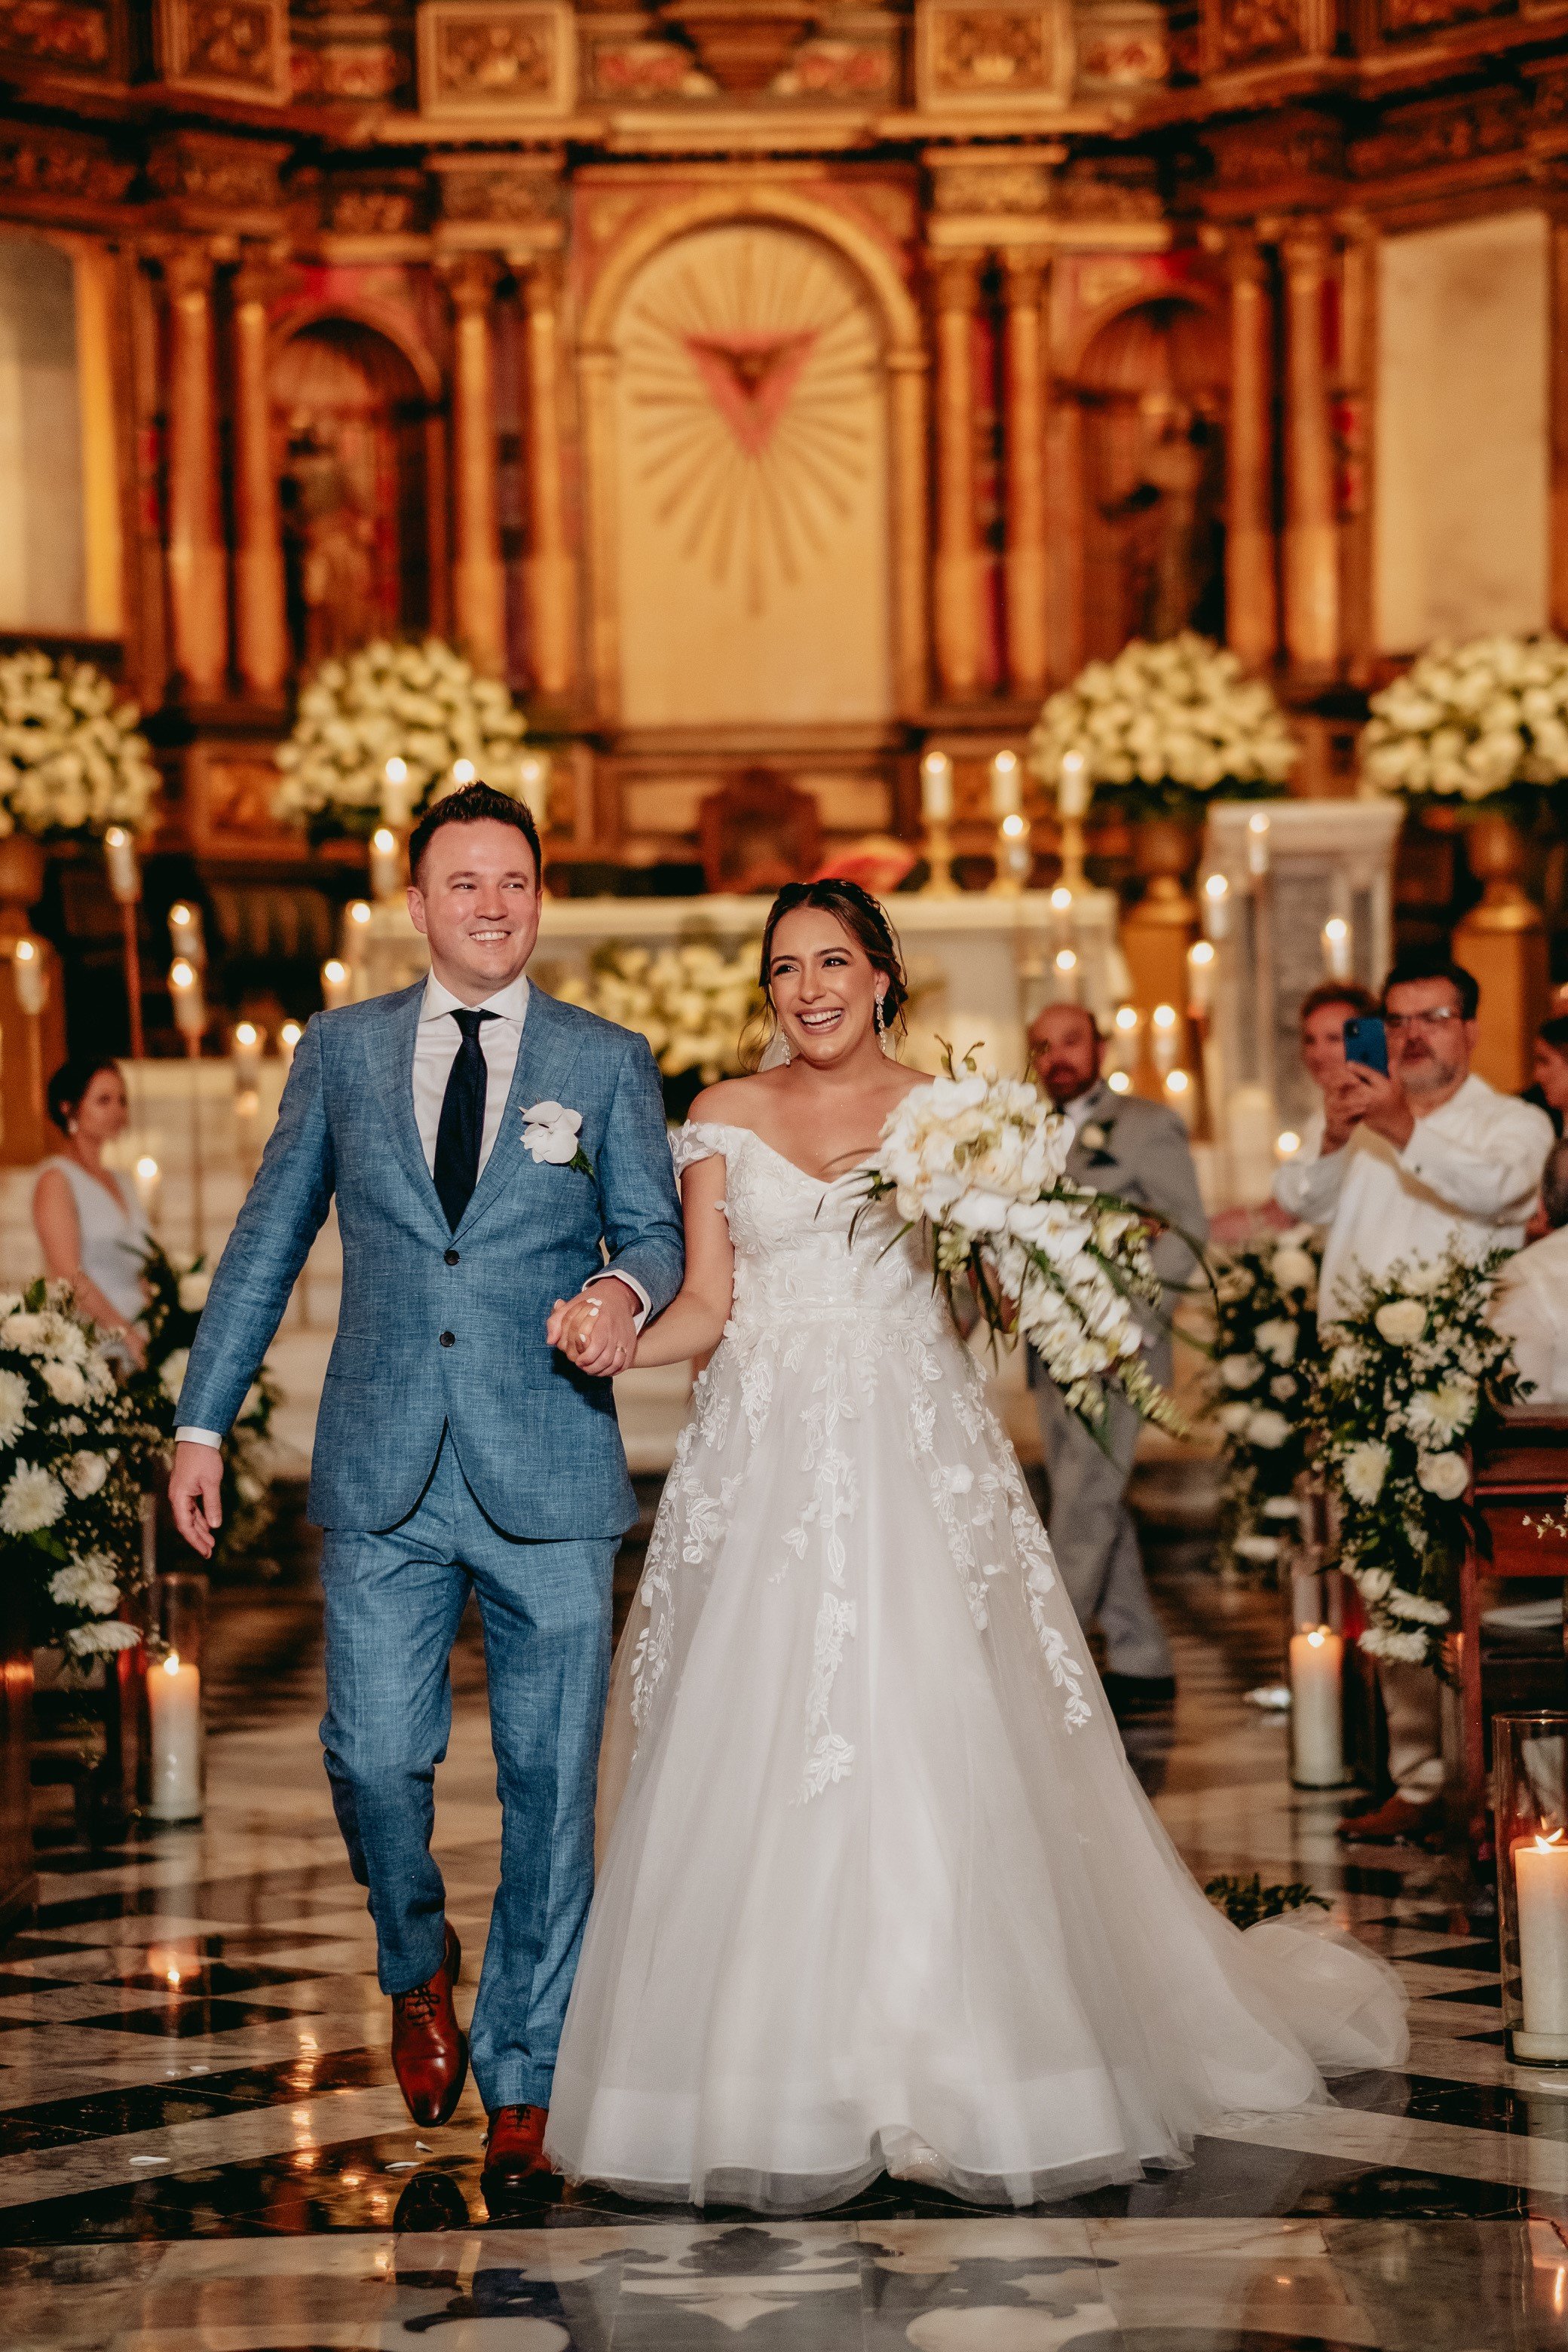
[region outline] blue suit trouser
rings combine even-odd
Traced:
[[[395,1995],[426,1982],[442,1961],[446,1891],[431,1851],[435,1769],[447,1752],[451,1725],[450,1654],[470,1589],[477,1596],[485,1652],[491,1734],[502,1812],[500,1871],[470,2035],[473,2074],[488,2112],[510,2104],[546,2104],[593,1887],[595,1779],[608,1677],[615,1539],[529,1542],[501,1535],[479,1509],[447,1442],[422,1499],[408,1518],[388,1532],[328,1529],[323,1548],[328,1710],[320,1727],[333,1801],[355,1878],[369,1890],[382,1990]]]

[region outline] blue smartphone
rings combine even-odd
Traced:
[[[1388,1064],[1385,1024],[1379,1015],[1352,1015],[1346,1021],[1343,1031],[1343,1048],[1347,1063],[1362,1065],[1385,1076],[1388,1073]]]

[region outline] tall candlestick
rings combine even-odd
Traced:
[[[1324,1624],[1292,1635],[1289,1645],[1292,1775],[1296,1786],[1311,1789],[1337,1787],[1343,1780],[1342,1689],[1343,1640]]]
[[[384,903],[399,896],[405,886],[405,866],[398,835],[389,825],[376,827],[371,838],[369,858],[369,880],[373,898]]]
[[[383,823],[395,830],[401,830],[407,825],[411,807],[413,793],[406,762],[395,755],[386,761],[383,773],[380,801],[380,812]]]
[[[542,840],[548,827],[548,807],[552,764],[547,755],[526,753],[521,761],[519,769],[522,798],[533,817]]]
[[[200,910],[187,902],[179,899],[170,908],[167,919],[173,954],[198,967],[205,962],[205,936]]]
[[[253,1023],[242,1022],[234,1028],[231,1040],[231,1056],[237,1086],[241,1091],[256,1089],[259,1084],[264,1042],[263,1033]]]
[[[1520,2057],[1568,2059],[1568,1842],[1562,1828],[1515,1842],[1511,1849],[1517,1904],[1523,2017],[1522,2028],[1513,2038]]]
[[[302,1037],[303,1032],[301,1025],[295,1022],[289,1021],[283,1024],[279,1034],[279,1050],[286,1072],[291,1068],[295,1052]]]
[[[341,960],[333,958],[323,963],[321,974],[323,998],[326,1009],[337,1009],[352,1002],[352,980],[347,967]]]
[[[195,965],[186,958],[178,956],[171,965],[168,978],[176,1027],[186,1043],[187,1052],[199,1054],[207,1017],[200,972]]]
[[[106,868],[111,893],[121,904],[136,902],[142,897],[139,863],[133,835],[124,826],[111,825],[103,835]]]
[[[202,1813],[202,1748],[201,1675],[195,1664],[183,1663],[178,1653],[171,1650],[147,1675],[151,1782],[148,1812],[153,1820],[181,1822],[199,1819]]]
[[[1322,929],[1322,943],[1327,976],[1336,979],[1350,979],[1352,970],[1352,940],[1351,926],[1345,919],[1336,916],[1326,920]]]
[[[1058,779],[1057,797],[1058,815],[1062,818],[1080,821],[1088,815],[1092,792],[1088,759],[1082,751],[1073,751],[1064,754]]]
[[[994,755],[990,765],[990,782],[992,812],[998,823],[1020,813],[1022,801],[1022,776],[1016,754],[1005,748]]]

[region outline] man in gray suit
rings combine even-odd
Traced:
[[[559,2191],[542,2147],[556,2052],[592,1890],[595,1771],[608,1677],[612,1563],[635,1509],[611,1390],[643,1316],[663,1310],[681,1285],[684,1241],[658,1073],[645,1040],[531,986],[525,972],[540,923],[540,844],[526,806],[478,783],[433,804],[411,835],[410,916],[431,949],[426,983],[312,1017],[298,1047],[272,1138],[216,1274],[184,1375],[170,1496],[176,1524],[195,1550],[210,1554],[220,1506],[221,1442],[271,1340],[313,1238],[335,1202],[342,1250],[342,1302],[318,1417],[309,1511],[322,1528],[328,1707],[321,1732],[337,1817],[375,1925],[381,1989],[393,1999],[392,2064],[417,2123],[445,2123],[459,2097],[469,2057],[451,2001],[461,1958],[430,1846],[435,1775],[450,1735],[449,1654],[470,1592],[479,1603],[501,1811],[500,1874],[472,2021],[472,2067],[489,2119],[481,2183],[493,2217]],[[547,1345],[550,1309],[588,1280],[602,1285],[593,1342],[572,1363]]]
[[[1107,1695],[1119,1716],[1170,1705],[1175,1690],[1171,1653],[1145,1582],[1135,1528],[1125,1497],[1140,1424],[1131,1406],[1113,1397],[1103,1433],[1107,1453],[1067,1408],[1032,1352],[1027,1372],[1036,1398],[1050,1492],[1049,1535],[1060,1570],[1080,1621],[1098,1621],[1105,1643]],[[1175,1230],[1162,1236],[1153,1252],[1157,1269],[1168,1284],[1189,1280],[1195,1262],[1182,1235],[1202,1244],[1207,1228],[1184,1127],[1176,1114],[1160,1105],[1112,1090],[1101,1078],[1102,1041],[1092,1015],[1081,1006],[1055,1003],[1039,1013],[1028,1032],[1031,1056],[1039,1084],[1077,1131],[1066,1172],[1075,1181],[1153,1211]],[[1167,1384],[1172,1371],[1171,1342],[1157,1336],[1145,1352],[1148,1368],[1155,1380]]]

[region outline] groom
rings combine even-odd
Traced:
[[[641,1318],[666,1307],[683,1276],[682,1231],[657,1070],[644,1040],[532,987],[524,973],[540,925],[540,841],[526,806],[478,783],[435,803],[411,835],[409,914],[431,951],[426,983],[312,1018],[297,1050],[272,1139],[214,1277],[182,1389],[171,1501],[182,1535],[205,1557],[220,1517],[220,1444],[273,1338],[307,1253],[335,1195],[342,1251],[342,1309],[320,1408],[309,1509],[322,1528],[328,1707],[321,1729],[335,1811],[376,1927],[380,1984],[393,1999],[392,2063],[416,2123],[444,2123],[458,2103],[469,2055],[451,2001],[461,1958],[430,1850],[435,1779],[451,1728],[449,1655],[470,1590],[479,1605],[502,1815],[501,1871],[472,2021],[473,2072],[489,2116],[483,2186],[492,2215],[548,2196],[559,2186],[542,2152],[552,2074],[592,1888],[595,1768],[607,1683],[613,1558],[635,1509],[608,1379],[629,1360]],[[600,1307],[587,1349],[570,1364],[545,1343],[550,1309],[591,1281]]]

